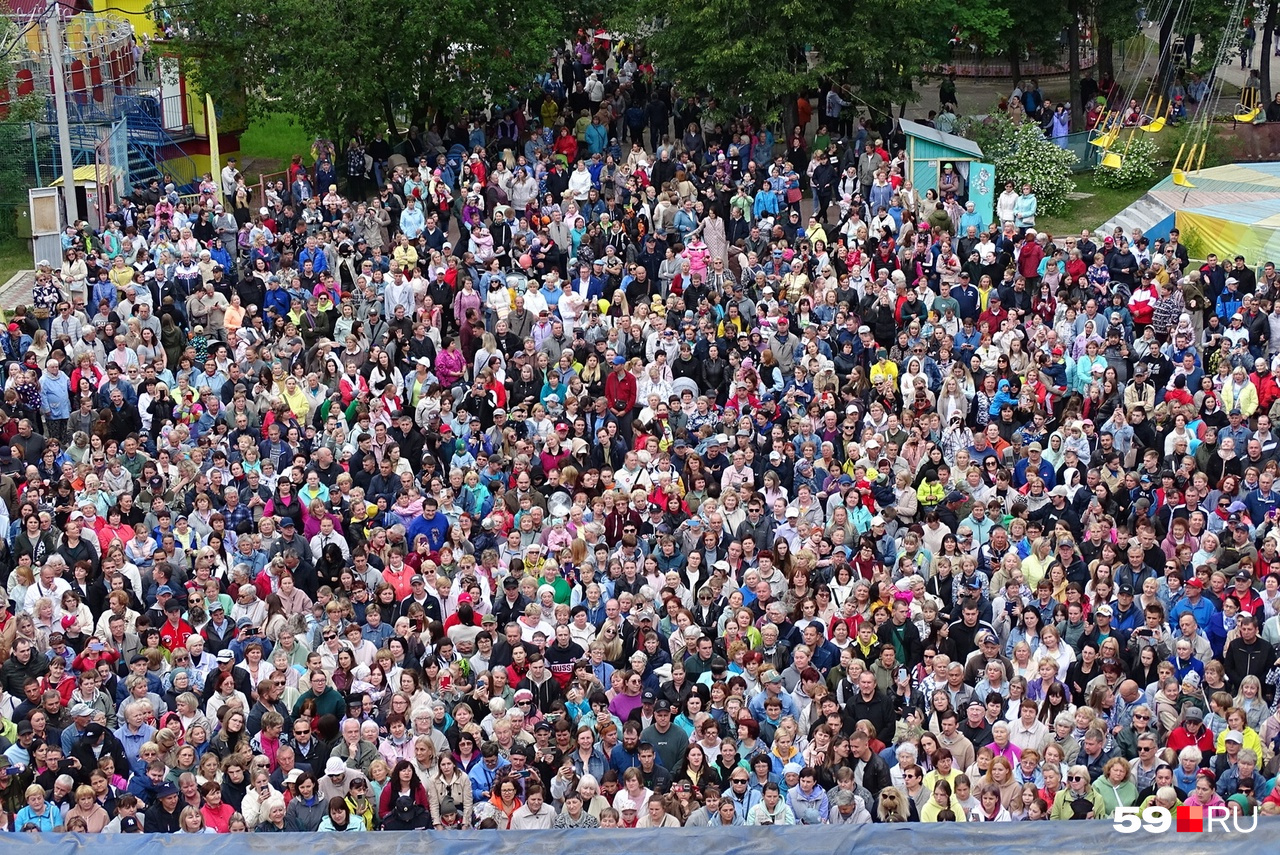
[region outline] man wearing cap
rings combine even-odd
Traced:
[[[1214,735],[1203,725],[1204,711],[1198,706],[1188,705],[1183,712],[1182,722],[1171,731],[1166,742],[1166,747],[1172,751],[1176,757],[1184,748],[1193,746],[1200,750],[1205,759],[1212,757],[1216,750]]]
[[[643,767],[646,743],[651,746],[665,769],[675,769],[682,760],[689,743],[688,736],[684,729],[673,724],[673,710],[670,701],[665,698],[658,698],[654,705],[654,718],[652,723],[641,732],[640,758]]]
[[[1186,581],[1184,588],[1184,596],[1177,601],[1170,610],[1169,619],[1170,623],[1178,625],[1183,615],[1190,615],[1196,627],[1207,627],[1217,611],[1214,605],[1203,593],[1204,584],[1202,580],[1197,577],[1192,577]],[[1127,580],[1121,579],[1118,574],[1117,579],[1120,584],[1126,584]],[[1133,584],[1135,591],[1138,586]]]
[[[173,833],[179,830],[179,821],[180,809],[179,802],[180,792],[174,784],[166,782],[157,789],[155,801],[148,807],[145,813],[145,826],[148,833]]]
[[[91,724],[94,711],[89,705],[83,702],[76,702],[69,709],[71,724],[62,730],[60,741],[64,757],[70,757],[73,749],[78,741],[85,737],[87,729]]]
[[[1043,446],[1038,442],[1032,442],[1027,447],[1027,456],[1015,464],[1012,484],[1019,489],[1026,485],[1028,478],[1028,473],[1038,475],[1044,483],[1046,488],[1051,490],[1056,484],[1056,474],[1052,465],[1042,458]]]
[[[1116,600],[1112,604],[1112,625],[1121,641],[1122,650],[1127,649],[1131,637],[1134,631],[1143,626],[1144,618],[1142,610],[1135,605],[1135,588],[1131,585],[1126,584],[1117,586]]]
[[[1029,518],[1043,522],[1045,531],[1052,531],[1059,522],[1065,522],[1076,537],[1082,536],[1082,525],[1079,515],[1068,503],[1068,489],[1061,484],[1052,488],[1049,492],[1050,503],[1033,512]],[[1047,460],[1041,462],[1047,464]]]
[[[605,380],[604,394],[610,411],[618,422],[618,433],[626,438],[630,436],[637,396],[637,386],[635,377],[627,370],[625,356],[619,355],[613,358],[613,370]]]
[[[213,600],[209,606],[210,619],[201,630],[201,634],[205,639],[206,651],[214,655],[229,647],[235,637],[236,631],[235,623],[227,617],[223,604],[218,600]]]
[[[791,332],[788,318],[784,315],[778,318],[774,331],[767,340],[768,346],[774,354],[783,377],[790,377],[796,364],[796,351],[799,346],[800,342],[796,335]]]

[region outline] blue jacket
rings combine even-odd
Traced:
[[[753,215],[755,219],[759,219],[763,216],[767,215],[776,217],[779,212],[779,206],[777,196],[767,189],[762,189],[756,193],[753,205]]]
[[[674,219],[674,227],[679,234],[682,242],[687,243],[690,235],[698,226],[696,216],[682,208],[676,215]]]
[[[283,316],[289,312],[290,308],[290,294],[283,288],[278,288],[274,290],[269,288],[264,292],[263,304],[264,312],[274,309],[278,315]]]
[[[620,741],[612,750],[609,760],[610,767],[621,777],[626,770],[632,768],[639,768],[640,764],[638,756],[638,751],[634,752],[628,752]]]
[[[1051,489],[1056,486],[1056,474],[1054,468],[1042,457],[1038,467],[1031,469],[1029,459],[1022,459],[1015,465],[1013,481],[1014,485],[1019,488],[1027,483],[1027,473],[1029,469],[1039,476],[1044,480],[1046,489]]]
[[[482,759],[476,763],[468,775],[471,782],[473,798],[477,803],[488,799],[487,793],[492,793],[494,783],[504,768],[511,764],[499,756],[497,768],[490,771]]]
[[[1280,502],[1280,491],[1271,490],[1267,495],[1263,495],[1260,489],[1256,489],[1246,494],[1245,503],[1251,520],[1260,521],[1265,520],[1267,512],[1277,507]]]
[[[603,153],[608,144],[608,128],[603,124],[592,123],[586,128],[585,135],[585,140],[589,154]]]
[[[1198,626],[1202,631],[1206,629],[1217,610],[1213,604],[1206,597],[1201,596],[1198,602],[1193,605],[1188,597],[1184,596],[1175,603],[1170,611],[1169,621],[1171,625],[1176,627],[1178,620],[1182,614],[1189,613],[1195,618]]]
[[[52,419],[68,419],[71,413],[70,390],[69,376],[59,372],[56,377],[51,377],[46,373],[41,373],[40,384],[42,407],[42,412]]]
[[[1225,291],[1219,296],[1216,303],[1216,314],[1221,318],[1229,322],[1233,314],[1240,311],[1242,306],[1242,295],[1238,292]]]

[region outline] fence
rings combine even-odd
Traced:
[[[17,238],[25,239],[30,237],[28,202],[24,201],[15,201],[13,202],[0,202],[0,240],[5,240]]]
[[[1280,821],[1263,817],[1252,832],[1216,829],[1199,833],[1157,832],[1120,833],[1111,821],[984,823],[879,823],[866,825],[777,827],[726,827],[650,830],[593,830],[412,832],[244,834],[220,835],[2,834],[6,855],[133,855],[308,855],[319,851],[335,855],[361,855],[373,847],[386,855],[470,855],[481,850],[492,855],[560,855],[564,853],[638,855],[674,851],[745,855],[771,852],[775,855],[851,855],[870,851],[887,855],[917,855],[922,852],[983,853],[987,855],[1019,855],[1034,851],[1106,853],[1113,855],[1149,855],[1156,847],[1176,845],[1180,855],[1223,855],[1264,851],[1280,829]],[[1246,830],[1253,817],[1240,820]]]
[[[1088,144],[1093,135],[1090,131],[1083,131],[1067,135],[1065,148],[1077,154],[1077,160],[1072,172],[1077,174],[1092,171],[1097,164],[1099,147]]]
[[[984,56],[976,45],[954,47],[950,61],[943,70],[954,71],[959,77],[982,78],[1011,78],[1013,73],[1012,65],[1005,56]],[[1027,78],[1048,76],[1069,73],[1068,55],[1065,49],[1059,55],[1050,57],[1030,55],[1023,58],[1019,66],[1019,74]],[[1095,67],[1099,58],[1091,46],[1082,42],[1080,49],[1080,69],[1085,70]]]
[[[253,192],[253,199],[250,210],[256,211],[266,204],[266,189],[277,181],[284,181],[287,189],[289,182],[289,174],[287,170],[278,172],[262,174],[258,183],[250,188]]]

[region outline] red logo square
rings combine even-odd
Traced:
[[[1201,806],[1184,806],[1177,807],[1176,814],[1176,831],[1181,832],[1204,832],[1204,812]]]

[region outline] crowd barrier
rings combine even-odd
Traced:
[[[606,830],[390,832],[339,834],[131,835],[109,834],[0,834],[3,855],[297,855],[367,855],[371,846],[381,855],[473,855],[480,851],[493,855],[650,855],[656,852],[714,853],[721,855],[852,855],[856,852],[875,852],[881,855],[919,855],[930,852],[1024,855],[1029,852],[1106,853],[1110,855],[1149,855],[1158,847],[1175,847],[1179,855],[1220,855],[1264,851],[1280,830],[1280,820],[1263,818],[1253,832],[1221,831],[1123,834],[1107,821],[977,824],[871,824],[853,827],[745,827],[649,830]]]

